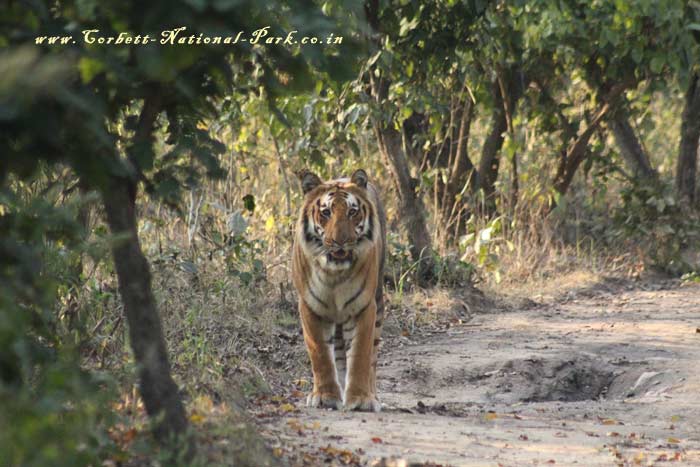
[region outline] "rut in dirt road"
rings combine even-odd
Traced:
[[[427,337],[397,339],[383,350],[379,391],[384,408],[382,414],[352,413],[300,408],[268,426],[291,465],[402,465],[403,460],[416,465],[494,466],[549,465],[652,465],[666,461],[679,465],[700,465],[700,376],[697,369],[700,363],[700,285],[673,285],[663,290],[606,290],[594,296],[526,310],[476,315],[470,322]]]

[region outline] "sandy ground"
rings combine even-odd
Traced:
[[[382,349],[379,389],[382,413],[352,413],[306,408],[300,403],[285,416],[268,421],[266,428],[283,459],[293,465],[375,465],[379,466],[428,465],[481,466],[571,465],[590,466],[700,465],[700,286],[670,283],[629,290],[624,287],[606,287],[567,294],[554,302],[534,304],[525,309],[478,314],[466,323],[426,335],[395,339]]]

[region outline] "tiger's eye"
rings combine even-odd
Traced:
[[[329,209],[323,209],[321,212],[321,214],[325,217],[330,217],[331,213]]]
[[[351,208],[348,212],[349,216],[352,217],[356,215],[358,211],[356,208]]]

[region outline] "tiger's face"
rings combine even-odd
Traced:
[[[367,197],[367,174],[362,170],[358,170],[348,179],[340,179],[323,183],[318,176],[309,172],[301,173],[302,185],[306,197],[302,217],[305,246],[325,269],[336,270],[349,268],[371,243],[373,232],[373,208]]]

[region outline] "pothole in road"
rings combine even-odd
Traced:
[[[547,359],[539,358],[515,359],[470,370],[466,376],[467,383],[485,388],[490,399],[506,402],[539,402],[554,401],[569,402],[628,397],[630,376],[615,371],[604,361],[583,357],[568,358]]]

